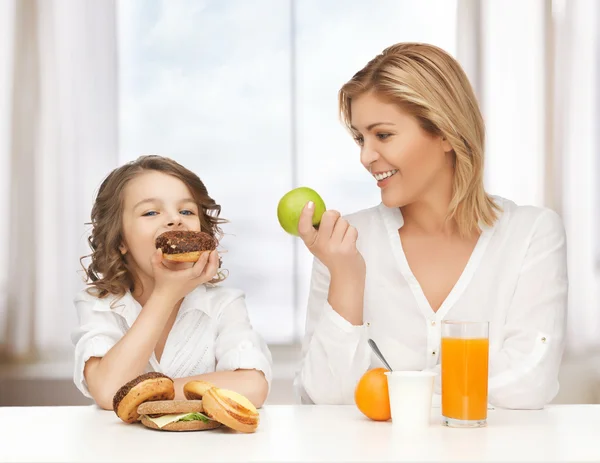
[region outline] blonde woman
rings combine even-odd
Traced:
[[[295,384],[304,403],[333,404],[353,404],[355,384],[368,369],[382,365],[368,348],[367,339],[374,338],[394,370],[439,369],[442,320],[451,319],[490,321],[489,402],[498,407],[521,409],[541,408],[555,397],[559,387],[557,377],[564,346],[567,288],[565,234],[559,215],[548,209],[517,205],[510,200],[488,195],[483,186],[484,123],[473,91],[459,63],[443,50],[427,44],[401,43],[389,47],[360,70],[338,93],[341,118],[358,144],[361,164],[370,172],[381,191],[381,205],[342,217],[334,210],[326,211],[318,230],[311,226],[313,204],[306,204],[299,228],[304,243],[314,257],[302,362]],[[439,394],[439,374],[435,388]]]

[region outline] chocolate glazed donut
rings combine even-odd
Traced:
[[[158,236],[155,243],[156,248],[162,250],[164,259],[177,262],[196,262],[199,258],[202,252],[215,250],[217,246],[217,241],[207,233],[195,231],[167,231]]]

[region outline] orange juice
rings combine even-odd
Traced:
[[[488,370],[489,342],[487,338],[463,338],[443,337],[441,347],[442,381],[442,416],[456,420],[486,420],[487,416]]]

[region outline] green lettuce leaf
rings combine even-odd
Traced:
[[[187,415],[179,419],[178,421],[202,421],[205,423],[209,422],[211,420],[206,416],[201,413],[195,412]]]

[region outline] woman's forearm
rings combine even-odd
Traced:
[[[337,273],[332,273],[328,296],[328,302],[335,311],[353,325],[362,325],[363,321],[363,310],[365,283],[365,278],[364,274],[356,274],[352,273],[348,274]]]

